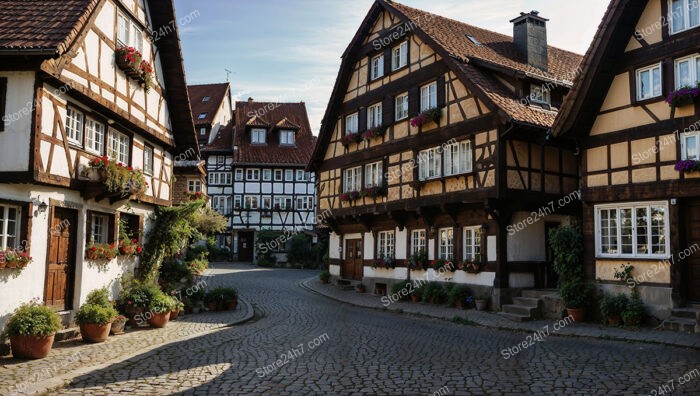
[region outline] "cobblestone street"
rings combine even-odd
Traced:
[[[314,275],[311,271],[258,269],[244,265],[218,265],[208,282],[231,284],[241,290],[241,295],[253,304],[257,315],[254,320],[238,326],[214,330],[189,339],[164,345],[122,361],[106,365],[80,375],[60,390],[49,392],[68,395],[151,394],[331,395],[428,395],[446,388],[450,394],[535,394],[646,394],[674,380],[675,394],[700,394],[700,378],[681,385],[678,378],[700,367],[700,355],[696,350],[649,344],[551,336],[504,360],[501,351],[526,341],[527,333],[488,329],[350,306],[319,296],[299,287],[300,282]],[[144,340],[151,332],[142,332]]]

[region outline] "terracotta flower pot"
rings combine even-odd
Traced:
[[[7,264],[7,261],[3,260],[0,260],[0,269],[2,269],[6,268]]]
[[[177,310],[172,310],[170,313],[170,320],[176,320],[179,316],[179,309],[175,309]]]
[[[488,300],[475,300],[476,309],[480,311],[484,311],[488,309]]]
[[[607,321],[609,325],[616,326],[620,324],[622,320],[620,316],[621,315],[612,315],[607,317]]]
[[[235,310],[237,307],[237,299],[235,299],[231,301],[227,304],[227,309],[230,310]]]
[[[215,302],[210,302],[206,304],[209,311],[214,312],[219,310],[218,304]]]
[[[585,319],[587,310],[584,308],[567,308],[567,313],[572,317],[575,322],[583,322]]]
[[[12,269],[18,268],[17,267],[17,261],[7,261],[7,268]]]
[[[124,334],[124,330],[126,325],[126,320],[115,320],[112,324],[110,331],[110,334],[115,335],[119,335]]]
[[[54,340],[54,334],[47,336],[11,336],[10,338],[12,353],[15,358],[26,359],[41,359],[46,357],[50,353]]]
[[[170,317],[170,312],[166,312],[162,313],[154,313],[152,317],[149,319],[149,323],[152,327],[157,328],[162,328],[166,326],[169,321]]]
[[[365,293],[366,291],[366,289],[364,288],[358,288],[356,289],[358,293]]]
[[[417,294],[411,294],[411,301],[415,303],[420,302],[421,296]]]
[[[80,324],[80,332],[84,342],[91,343],[99,343],[103,342],[107,340],[109,336],[111,328],[112,323],[108,323],[103,325],[97,324]]]
[[[130,327],[137,327],[139,323],[136,319],[138,317],[142,315],[144,311],[144,309],[140,307],[132,307],[127,309],[126,315],[128,319],[128,322],[127,322]]]
[[[325,278],[321,279],[321,280],[323,284],[327,284],[329,283],[329,279],[328,278]]]

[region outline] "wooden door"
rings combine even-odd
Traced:
[[[44,297],[45,305],[57,310],[72,310],[72,305],[76,256],[77,211],[69,209],[54,207],[52,211],[50,226],[48,234],[49,239],[47,255],[47,270]]]
[[[341,277],[345,279],[356,280],[361,280],[363,276],[363,260],[362,239],[346,239],[345,258],[341,271]]]
[[[700,302],[700,252],[695,251],[696,249],[690,247],[700,242],[700,200],[696,200],[688,203],[686,208],[685,223],[685,245],[681,245],[681,250],[686,257],[684,260],[687,267],[688,281],[687,292],[688,300],[695,302]]]
[[[253,257],[254,249],[253,251],[254,241],[254,233],[251,231],[247,232],[238,232],[238,261],[249,262],[253,262]]]

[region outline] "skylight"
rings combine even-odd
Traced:
[[[200,113],[198,117],[198,119],[205,119],[207,117],[207,113],[206,112],[204,113]]]
[[[210,96],[204,96],[202,100],[203,103],[205,103],[209,101],[210,100]]]
[[[466,35],[467,38],[474,44],[478,46],[482,45],[477,39],[470,35]]]

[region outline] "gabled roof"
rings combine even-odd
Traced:
[[[300,129],[299,125],[292,122],[286,117],[281,120],[275,124],[276,127],[282,129]]]
[[[14,50],[21,50],[25,53],[29,51],[41,55],[53,55],[65,51],[70,43],[78,34],[100,0],[0,0],[0,52],[10,52]]]
[[[624,52],[630,40],[634,35],[636,26],[649,0],[612,0],[605,14],[591,45],[588,50],[582,63],[582,71],[577,77],[571,90],[565,99],[552,131],[555,136],[571,132],[579,134],[586,133],[591,129],[609,88],[617,72],[617,61]]]
[[[306,165],[310,160],[316,141],[312,134],[305,103],[274,103],[246,101],[235,103],[235,119],[236,123],[234,137],[234,144],[237,148],[234,153],[234,163],[257,164],[283,164]],[[279,146],[279,130],[268,131],[266,145],[252,145],[248,122],[253,114],[257,113],[272,125],[276,125],[285,120],[290,124],[300,126],[295,136],[295,147]]]
[[[232,118],[227,125],[219,129],[216,136],[212,139],[211,143],[205,146],[202,151],[211,153],[212,152],[223,152],[230,153],[233,149],[233,142],[234,128],[233,124],[234,120]]]
[[[254,115],[248,119],[245,124],[246,126],[255,127],[263,127],[265,128],[270,127],[270,123],[268,123],[263,117],[256,115]]]
[[[324,155],[335,124],[335,117],[338,113],[338,107],[342,101],[354,66],[354,52],[363,46],[363,38],[369,33],[376,18],[385,10],[396,16],[403,23],[410,23],[411,30],[441,56],[444,62],[479,99],[504,122],[513,122],[544,129],[551,128],[557,113],[534,106],[527,105],[493,76],[496,72],[522,79],[529,78],[546,82],[553,82],[558,86],[569,87],[577,73],[582,56],[549,45],[548,50],[548,70],[544,71],[530,65],[517,50],[511,37],[410,7],[388,0],[376,0],[343,55],[341,66],[322,124],[318,144],[314,150],[312,170]]]
[[[189,85],[188,88],[192,109],[192,113],[195,118],[195,124],[199,125],[206,124],[211,124],[217,112],[222,105],[230,88],[228,81],[227,83],[208,84],[200,85]],[[203,113],[207,114],[204,119],[199,119],[198,116]],[[204,97],[209,97],[208,101],[203,101]]]

